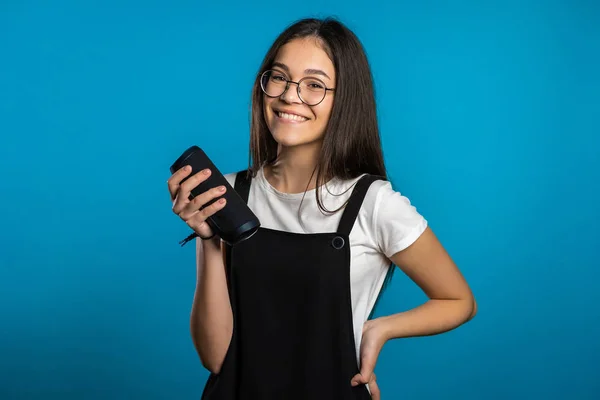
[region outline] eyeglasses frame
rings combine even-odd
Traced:
[[[296,82],[288,79],[284,77],[286,84],[285,88],[281,94],[274,96],[267,94],[265,89],[263,85],[263,79],[267,73],[272,72],[281,72],[279,71],[270,69],[263,72],[260,77],[260,83],[261,89],[266,96],[271,98],[275,98],[283,96],[289,89],[291,83],[296,84],[297,88],[297,94],[299,99],[305,104],[309,106],[316,106],[323,102],[327,94],[327,91],[331,91],[334,92],[336,88],[328,88],[324,82],[320,79],[312,77],[305,77]],[[305,101],[302,97],[300,89],[300,84],[307,79],[311,79],[316,80],[322,83],[325,90],[322,99],[318,102],[314,104],[310,104]],[[282,71],[281,74],[285,75]]]

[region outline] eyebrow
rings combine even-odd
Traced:
[[[323,71],[319,69],[305,69],[304,73],[306,74],[313,75],[320,75],[325,77],[331,80],[331,78]],[[290,70],[288,66],[282,63],[276,62],[274,62],[272,66],[275,67],[279,67],[283,69],[289,74]]]

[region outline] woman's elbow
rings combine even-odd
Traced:
[[[478,307],[477,308],[477,303],[474,297],[471,297],[471,307],[470,314],[466,321],[467,322],[474,318],[477,313]]]

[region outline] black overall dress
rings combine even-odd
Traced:
[[[349,236],[368,188],[378,177],[365,175],[358,181],[344,210],[337,232],[305,234],[261,228],[250,238],[233,246],[227,246],[226,265],[229,293],[234,318],[232,339],[220,372],[209,377],[202,395],[202,400],[366,400],[372,399],[365,385],[351,387],[351,378],[359,372],[356,354],[350,288],[350,249]],[[237,174],[234,188],[247,203],[251,181],[244,171]]]

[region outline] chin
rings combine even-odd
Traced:
[[[275,141],[280,145],[286,147],[295,147],[313,144],[321,139],[321,135],[317,135],[313,133],[309,133],[304,130],[290,129],[283,129],[279,127],[271,128],[271,133]]]
[[[305,111],[301,113],[308,118],[303,121],[298,119],[282,118],[277,111],[270,107],[265,116],[268,128],[273,138],[280,146],[289,147],[296,147],[310,145],[321,140],[324,130],[322,124],[315,121],[314,116]]]

